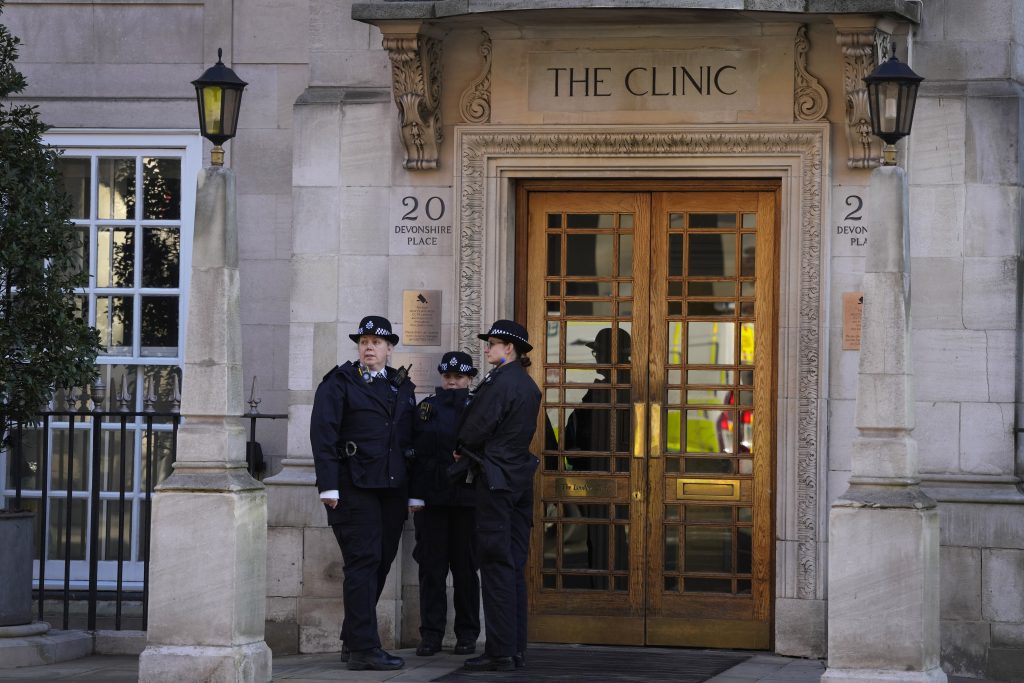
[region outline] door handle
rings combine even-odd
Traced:
[[[661,403],[651,403],[651,413],[650,446],[650,457],[655,458],[661,457],[662,453],[661,427],[662,409]]]
[[[635,402],[633,408],[633,457],[638,458],[643,458],[645,454],[646,430],[646,402]]]

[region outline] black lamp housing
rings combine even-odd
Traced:
[[[894,54],[890,59],[882,63],[869,75],[863,79],[866,84],[869,104],[872,132],[886,143],[885,163],[890,164],[895,163],[895,152],[894,145],[901,139],[909,134],[911,130],[919,85],[925,79],[917,74],[908,66],[899,61]]]
[[[247,84],[222,62],[222,49],[218,49],[218,62],[207,70],[192,83],[196,90],[201,134],[216,146],[211,154],[211,162],[216,165],[223,164],[223,151],[220,145],[235,136],[243,90]]]

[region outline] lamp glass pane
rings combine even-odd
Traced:
[[[223,89],[223,124],[222,134],[233,137],[236,131],[239,112],[239,105],[242,91],[234,89]]]
[[[898,83],[892,82],[886,82],[881,84],[880,89],[880,130],[885,133],[897,132],[897,119],[900,89]]]
[[[205,86],[202,91],[203,111],[206,130],[206,134],[220,135],[223,131],[222,109],[223,89],[218,86]]]

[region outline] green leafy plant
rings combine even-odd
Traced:
[[[35,107],[11,101],[11,96],[25,90],[26,80],[15,66],[19,40],[0,22],[0,424],[1,444],[8,443],[13,425],[33,422],[55,388],[87,385],[95,375],[95,360],[100,347],[98,332],[88,325],[74,291],[86,282],[88,265],[82,262],[81,245],[69,219],[71,208],[57,164],[59,152],[41,141],[46,128]]]

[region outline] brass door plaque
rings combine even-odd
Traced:
[[[615,497],[617,492],[616,481],[609,479],[602,479],[571,477],[561,477],[554,480],[555,495],[561,497]]]
[[[406,346],[441,346],[441,308],[442,294],[440,290],[403,290],[403,310],[401,343]]]

